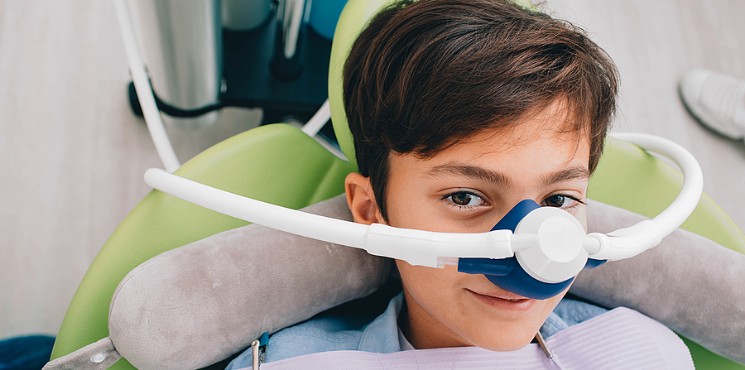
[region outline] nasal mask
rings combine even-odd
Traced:
[[[440,268],[453,264],[460,272],[485,275],[488,280],[501,288],[529,298],[545,299],[563,292],[582,269],[595,267],[607,261],[621,260],[635,256],[653,247],[685,221],[698,204],[703,188],[703,175],[694,157],[682,147],[672,142],[655,136],[640,134],[615,134],[614,136],[666,157],[678,165],[683,172],[684,182],[681,191],[671,205],[656,217],[607,234],[586,232],[574,216],[559,208],[541,207],[531,200],[525,200],[516,205],[491,231],[482,233],[448,233],[399,228],[379,224],[365,225],[302,212],[244,197],[198,183],[159,169],[149,169],[145,175],[145,181],[154,188],[207,208],[233,217],[302,236],[365,250],[370,254],[402,260],[414,265]]]

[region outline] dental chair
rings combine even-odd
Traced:
[[[109,313],[112,296],[124,277],[134,268],[159,254],[218,233],[243,226],[246,222],[205,209],[158,191],[152,191],[131,211],[102,248],[84,277],[69,307],[55,342],[52,359],[58,358],[109,336]],[[355,169],[355,163],[337,157],[299,129],[286,124],[274,124],[256,128],[228,139],[201,153],[178,168],[176,174],[223,190],[272,203],[297,209],[343,194],[344,177]],[[672,201],[680,187],[681,177],[678,171],[633,145],[610,138],[597,170],[591,179],[588,195],[592,199],[629,210],[648,217],[654,216]],[[343,108],[341,89],[341,72],[348,49],[365,23],[386,1],[350,0],[338,23],[331,56],[329,91],[334,129],[340,145],[347,158],[354,158],[354,151]],[[710,197],[704,194],[696,210],[682,227],[741,253],[745,253],[745,235]],[[745,369],[745,367],[717,355],[686,339],[697,367],[705,369]],[[112,364],[115,369],[133,368],[125,357]]]

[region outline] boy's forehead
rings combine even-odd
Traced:
[[[466,167],[499,168],[510,171],[517,170],[521,173],[536,172],[547,172],[570,168],[582,168],[584,172],[589,173],[590,142],[589,134],[581,130],[546,126],[545,117],[537,117],[518,124],[506,127],[482,130],[472,136],[456,142],[439,152],[426,156],[412,156],[412,154],[392,155],[393,163],[395,158],[416,157],[414,162],[409,162],[417,172],[425,173],[434,168],[446,169],[461,168],[457,171],[442,171],[438,173],[463,174]]]
[[[502,136],[485,134],[478,140],[459,143],[426,158],[413,156],[412,153],[392,155],[389,169],[390,183],[390,191],[397,191],[404,183],[419,188],[430,186],[485,186],[490,183],[505,191],[533,189],[544,189],[559,183],[570,183],[574,186],[586,186],[590,173],[589,155],[590,149],[589,140],[574,132],[551,133],[537,133],[530,139],[526,138],[518,141],[508,141],[509,135]]]
[[[577,116],[574,109],[570,109],[565,99],[556,99],[548,105],[531,110],[522,116],[509,121],[496,123],[453,143],[454,146],[461,145],[470,145],[481,146],[484,150],[484,154],[513,149],[518,146],[527,146],[538,141],[545,142],[547,138],[549,143],[553,142],[558,146],[562,146],[566,143],[573,143],[578,147],[584,143],[589,143],[590,130],[583,123],[583,118]],[[502,145],[492,145],[496,142]]]

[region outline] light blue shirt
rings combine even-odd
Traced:
[[[363,315],[341,317],[328,314],[321,314],[307,321],[279,331],[270,336],[266,349],[264,362],[271,362],[313,353],[343,350],[353,350],[382,353],[402,351],[402,344],[399,338],[398,317],[404,302],[403,293],[400,293],[391,299],[385,311],[371,321]],[[543,337],[547,338],[562,330],[606,312],[603,308],[575,300],[564,298],[546,320],[540,330]],[[228,370],[250,367],[252,363],[252,352],[250,347],[233,360],[228,366]]]

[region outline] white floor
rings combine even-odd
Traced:
[[[160,164],[143,123],[130,113],[125,93],[128,73],[111,1],[74,1],[0,0],[0,236],[0,337],[29,332],[55,333],[76,287],[101,245],[131,208],[149,191],[141,176],[146,169]],[[745,2],[737,0],[606,0],[549,0],[545,6],[553,14],[579,23],[617,61],[622,77],[621,104],[615,130],[656,133],[680,142],[695,153],[705,171],[706,191],[728,211],[739,226],[745,224],[745,145],[724,139],[701,127],[686,113],[676,94],[676,80],[687,68],[703,66],[745,77],[745,23],[741,22]],[[182,161],[223,138],[256,125],[260,111],[224,110],[216,125],[200,129],[169,127]]]

